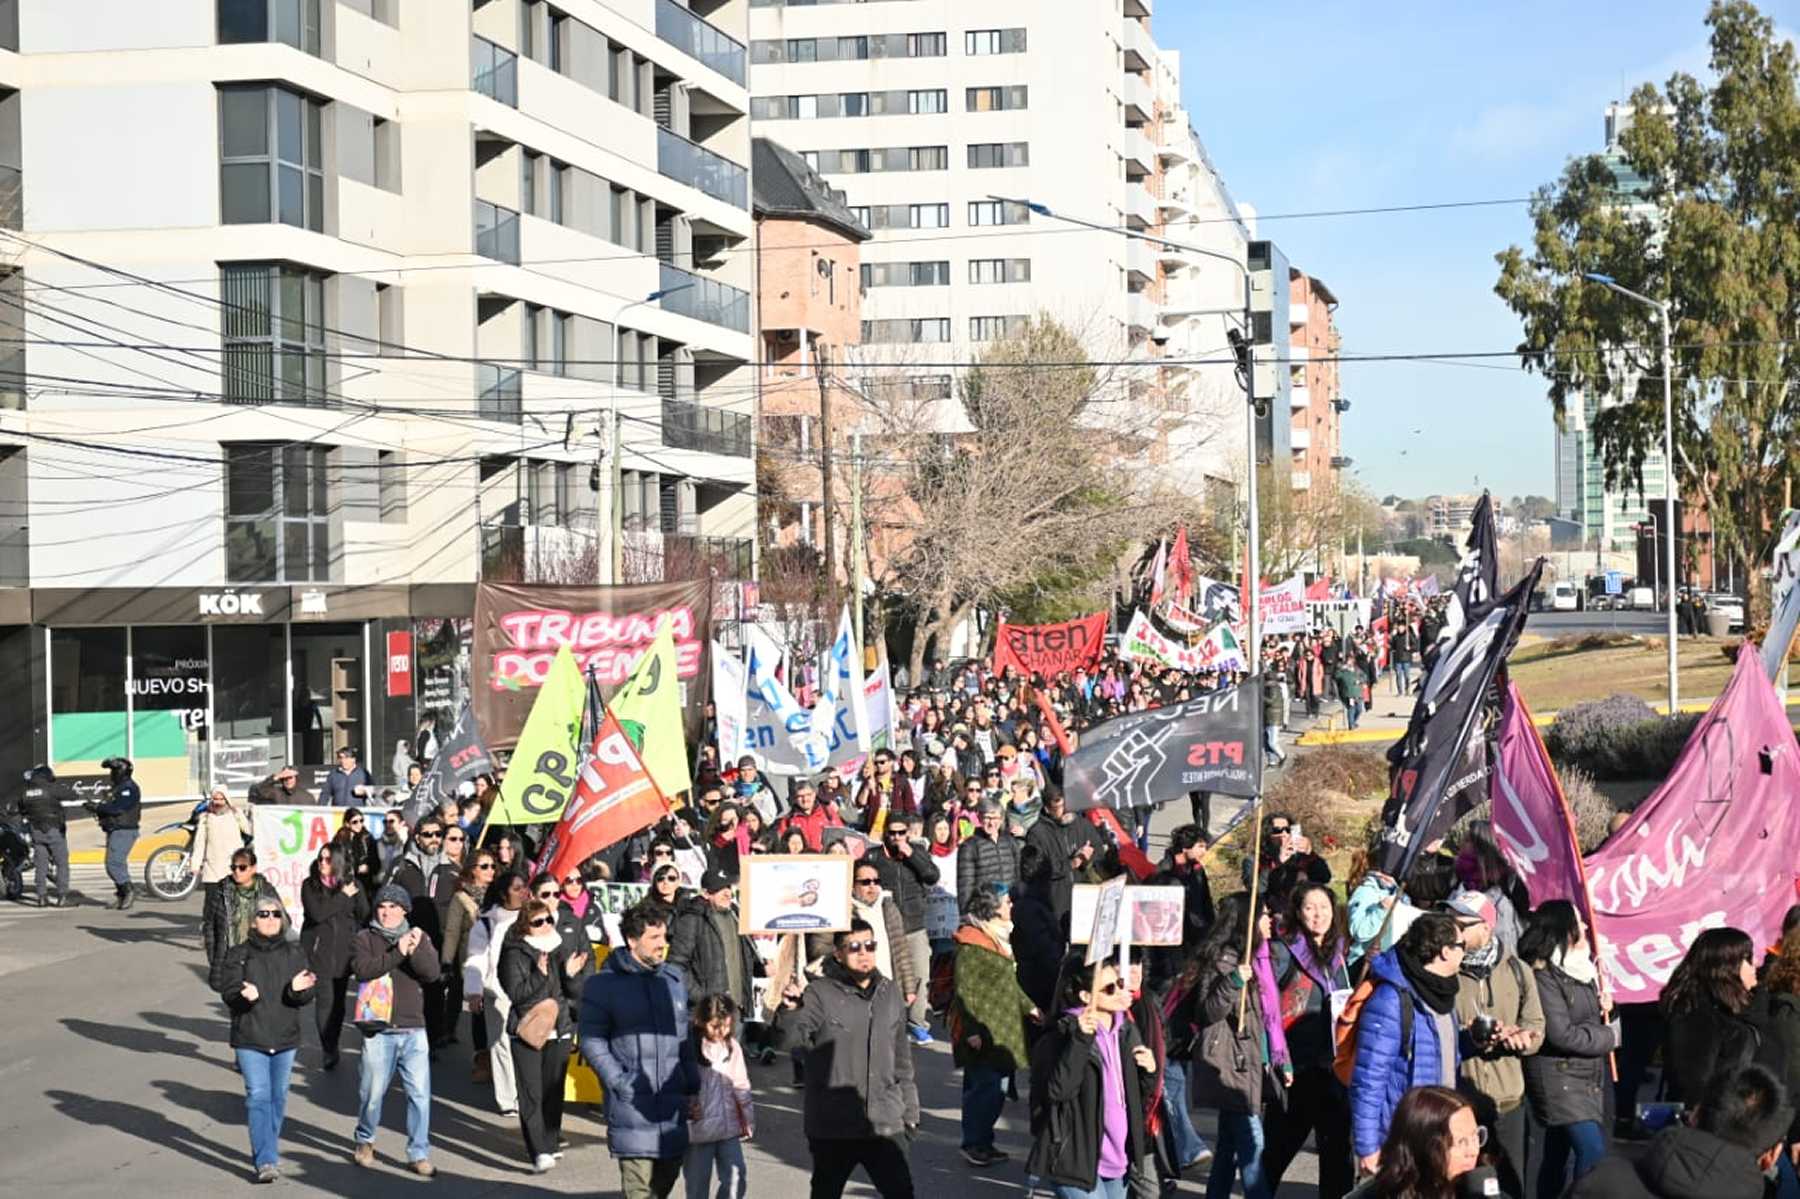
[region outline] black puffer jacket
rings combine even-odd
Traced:
[[[359,885],[354,895],[346,895],[342,889],[328,889],[314,877],[302,883],[301,895],[304,918],[299,943],[307,953],[313,969],[322,979],[336,979],[348,975],[351,941],[370,916],[369,896]]]
[[[1002,829],[997,840],[989,838],[984,832],[979,830],[962,842],[958,850],[957,861],[958,871],[957,892],[959,910],[966,911],[973,892],[990,883],[1001,882],[1010,885],[1017,882],[1020,842]]]
[[[668,961],[685,971],[690,1004],[709,994],[730,994],[740,1013],[748,1011],[758,959],[748,938],[733,935],[728,943],[723,939],[711,912],[711,905],[703,896],[695,895],[677,901],[668,936],[669,948]],[[730,993],[727,954],[736,954],[739,959],[741,985],[737,994]]]
[[[287,940],[285,919],[282,934],[268,939],[253,932],[249,938],[228,950],[222,958],[220,993],[231,1012],[230,1046],[274,1053],[297,1048],[301,1040],[300,1008],[313,1001],[318,984],[296,993],[291,984],[296,975],[310,968],[305,950]],[[243,996],[244,983],[254,984],[258,998],[248,1002]]]
[[[511,1005],[506,1025],[509,1035],[516,1034],[519,1022],[531,1008],[546,999],[556,1000],[558,1009],[556,1032],[558,1038],[571,1037],[575,1026],[571,1013],[571,1002],[579,1002],[580,987],[571,984],[565,971],[567,955],[560,951],[550,952],[545,971],[538,968],[538,951],[529,946],[521,936],[514,935],[516,922],[503,943],[497,969],[500,984]]]
[[[1523,1060],[1527,1094],[1536,1116],[1546,1125],[1557,1126],[1602,1119],[1605,1059],[1617,1046],[1617,1038],[1601,1014],[1596,987],[1575,980],[1553,965],[1537,967],[1536,979],[1545,1019],[1545,1038],[1539,1051]]]
[[[772,1028],[777,1049],[792,1045],[809,1051],[805,1057],[804,1130],[813,1139],[859,1139],[896,1136],[919,1124],[920,1114],[903,999],[897,983],[877,975],[867,988],[859,988],[836,958],[826,960],[823,976],[808,985],[798,1008],[778,1010]]]
[[[1575,1183],[1569,1194],[1572,1199],[1760,1199],[1764,1194],[1764,1178],[1754,1153],[1698,1129],[1678,1124],[1659,1132],[1647,1146],[1624,1148],[1607,1156]]]
[[[1760,1039],[1756,1055],[1757,1061],[1775,1072],[1786,1085],[1791,1104],[1800,1096],[1800,996],[1792,992],[1770,993],[1765,986],[1759,986],[1744,1017],[1756,1028]],[[1797,1110],[1788,1138],[1790,1143],[1800,1142],[1800,1110]]]
[[[273,887],[259,874],[254,874],[255,894],[247,899],[240,895],[234,883],[229,879],[208,891],[203,909],[202,925],[203,943],[209,963],[208,984],[213,991],[222,991],[224,983],[223,967],[228,952],[238,944],[236,914],[244,904],[255,905],[267,900],[277,907],[283,906]]]
[[[1719,1070],[1750,1061],[1759,1049],[1759,1033],[1748,1020],[1708,999],[1685,1010],[1664,1013],[1664,1031],[1665,1095],[1670,1100],[1695,1104],[1707,1082]]]
[[[926,841],[913,839],[909,856],[891,858],[884,847],[862,859],[872,864],[880,871],[882,884],[898,905],[907,933],[924,930],[928,894],[940,876],[939,866],[931,857]]]
[[[1081,1033],[1076,1016],[1064,1014],[1036,1044],[1031,1057],[1030,1125],[1034,1140],[1026,1162],[1026,1173],[1059,1185],[1091,1189],[1097,1185],[1101,1142],[1103,1137],[1102,1066],[1095,1036]],[[1150,1148],[1144,1124],[1145,1096],[1151,1093],[1153,1078],[1137,1068],[1132,1055],[1143,1044],[1137,1028],[1127,1019],[1119,1029],[1119,1049],[1128,1118],[1127,1152],[1130,1163],[1140,1162]]]

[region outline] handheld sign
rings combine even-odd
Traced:
[[[1118,938],[1126,887],[1125,877],[1121,875],[1100,886],[1095,906],[1093,922],[1084,963],[1091,966],[1108,958],[1112,953]]]

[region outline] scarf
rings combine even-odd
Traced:
[[[1303,933],[1287,942],[1301,968],[1327,991],[1337,988],[1337,980],[1344,975],[1346,968],[1346,955],[1344,939],[1339,939],[1328,962],[1319,961],[1311,937]]]
[[[415,838],[408,846],[403,855],[404,860],[412,862],[419,867],[423,878],[429,882],[435,870],[445,861],[441,847],[438,851],[426,854]]]
[[[1592,986],[1597,981],[1597,967],[1592,958],[1589,946],[1585,943],[1562,950],[1555,964],[1564,973],[1576,982]]]
[[[253,881],[247,886],[233,882],[230,898],[233,935],[232,944],[242,943],[249,937],[253,924],[260,889],[261,879],[259,875],[253,875]]]
[[[1440,1015],[1448,1014],[1453,1010],[1458,988],[1456,976],[1444,976],[1425,970],[1404,940],[1396,950],[1396,958],[1404,976],[1414,992],[1430,1011]]]
[[[1485,980],[1498,962],[1502,945],[1496,931],[1481,949],[1473,952],[1466,952],[1459,973],[1477,981]]]
[[[998,951],[1007,958],[1012,959],[1014,955],[1010,940],[1014,927],[1013,922],[996,919],[971,922],[993,940]]]
[[[368,927],[372,928],[382,936],[390,946],[395,944],[409,932],[411,927],[409,921],[404,919],[395,927],[390,929],[380,923],[378,917],[371,917]]]
[[[1281,1004],[1271,963],[1268,944],[1265,940],[1254,952],[1252,966],[1253,976],[1258,989],[1259,1008],[1268,1046],[1268,1062],[1278,1066],[1292,1064],[1281,1019]]]
[[[555,931],[543,933],[534,933],[523,938],[525,944],[530,948],[541,953],[553,953],[559,951],[562,947],[562,939]]]

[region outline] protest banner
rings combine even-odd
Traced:
[[[1260,734],[1262,715],[1261,679],[1253,678],[1237,686],[1206,693],[1190,701],[1102,721],[1083,732],[1079,749],[1065,761],[1065,797],[1070,811],[1102,806],[1116,810],[1159,803],[1199,790],[1249,797],[1260,792],[1262,761]]]
[[[1127,661],[1150,661],[1184,671],[1197,671],[1204,668],[1204,656],[1199,648],[1180,645],[1154,628],[1145,610],[1138,608],[1118,644],[1118,656]]]
[[[1786,661],[1800,618],[1800,569],[1800,510],[1789,509],[1784,515],[1784,526],[1772,553],[1771,621],[1763,643],[1761,654],[1765,671],[1777,687],[1778,693],[1785,698],[1787,685]]]
[[[1370,620],[1370,601],[1357,599],[1335,599],[1319,600],[1307,599],[1306,606],[1309,627],[1329,628],[1335,631],[1341,638],[1350,636],[1358,626],[1367,628]]]
[[[706,690],[701,672],[710,635],[712,591],[710,579],[620,587],[485,583],[477,584],[471,662],[471,684],[476,715],[489,749],[510,750],[515,745],[534,699],[560,647],[567,646],[575,656],[578,672],[585,677],[591,672],[608,694],[628,677],[655,638],[662,621],[670,621],[688,737],[698,735]]]
[[[1107,614],[1100,612],[1059,623],[1035,625],[1000,623],[997,630],[992,667],[997,674],[1009,666],[1024,675],[1038,674],[1047,679],[1062,671],[1071,672],[1093,666],[1103,653]]]
[[[849,725],[850,713],[834,704],[835,718],[827,732],[813,732],[813,715],[775,674],[782,656],[780,648],[759,625],[745,625],[744,634],[747,657],[747,689],[744,752],[758,754],[767,773],[778,775],[814,775],[858,756],[855,747],[855,730]]]
[[[1183,633],[1197,633],[1205,630],[1208,624],[1202,615],[1178,604],[1171,600],[1162,609],[1161,616],[1168,625]]]
[[[563,879],[596,852],[654,824],[671,810],[669,802],[657,788],[615,715],[609,711],[600,725],[591,748],[582,765],[567,806],[540,851],[537,868]]]
[[[814,735],[830,740],[837,728],[850,728],[855,755],[863,755],[869,753],[868,720],[864,707],[866,696],[863,689],[862,650],[854,641],[853,625],[847,605],[842,611],[837,635],[823,657],[820,672],[821,683],[820,696],[811,712],[810,727]]]
[[[1218,671],[1244,671],[1248,669],[1248,662],[1239,639],[1228,624],[1220,623],[1211,630],[1197,648],[1200,655],[1203,668]]]
[[[1312,626],[1312,619],[1308,611],[1303,580],[1298,573],[1279,585],[1260,589],[1259,626],[1263,634],[1275,635],[1307,632]]]
[[[747,723],[748,681],[745,666],[733,653],[725,650],[715,640],[711,648],[713,694],[715,707],[716,743],[721,765],[735,764],[747,748]]]
[[[1198,582],[1194,606],[1207,626],[1223,621],[1237,622],[1243,619],[1240,589],[1235,585],[1207,577],[1201,577]]]
[[[558,649],[517,742],[500,790],[486,821],[495,825],[555,822],[562,814],[576,780],[583,715],[587,708],[588,690],[577,669],[573,655],[566,646]]]
[[[1180,886],[1149,886],[1128,884],[1125,889],[1125,899],[1120,914],[1121,930],[1129,920],[1130,941],[1135,946],[1179,946],[1182,942],[1186,890]],[[1072,938],[1077,943],[1087,942],[1094,924],[1095,909],[1103,886],[1095,884],[1076,884],[1071,891],[1070,926]]]
[[[342,824],[345,808],[271,804],[257,804],[252,807],[253,848],[257,856],[257,871],[276,889],[296,931],[301,923],[301,888],[321,847],[330,842]],[[359,808],[366,818],[366,831],[378,840],[383,836],[389,808]]]
[[[808,854],[804,855],[751,855],[741,859],[740,930],[742,934],[839,931],[850,928],[853,860],[842,854]]]
[[[481,740],[471,705],[465,701],[449,734],[440,742],[437,754],[418,786],[414,789],[404,805],[403,818],[408,827],[416,824],[420,817],[437,809],[458,796],[459,789],[464,783],[472,784],[479,775],[493,770],[492,760]]]
[[[665,619],[649,649],[607,705],[637,746],[644,766],[665,796],[674,796],[691,786],[677,672],[677,659],[671,624]]]

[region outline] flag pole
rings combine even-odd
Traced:
[[[1248,895],[1249,907],[1244,949],[1241,964],[1251,965],[1256,926],[1258,921],[1257,912],[1257,893],[1260,870],[1260,854],[1263,819],[1252,814],[1255,825],[1253,833],[1252,866]],[[1242,980],[1244,984],[1240,992],[1238,1008],[1238,1027],[1242,1029],[1249,988],[1249,980]],[[1260,794],[1252,800],[1252,804],[1260,804]]]

